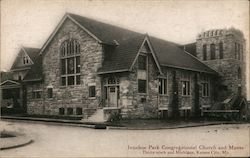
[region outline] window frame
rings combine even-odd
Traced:
[[[48,88],[47,89],[47,98],[49,99],[53,99],[53,89],[54,88],[50,87]]]
[[[207,59],[207,45],[205,43],[202,48],[203,50],[202,49],[203,55],[203,61],[206,61]]]
[[[68,86],[77,86],[81,85],[81,56],[80,43],[75,39],[68,39],[63,42],[62,43],[60,47],[60,74],[61,72],[60,79],[60,85],[63,86],[67,87]],[[70,70],[69,63],[71,61],[73,61],[73,65],[71,67],[73,66],[73,72],[71,73],[69,73],[69,68]],[[73,76],[73,84],[70,84],[70,78],[72,78]]]
[[[139,54],[138,57],[138,70],[142,70],[146,71],[147,69],[147,63],[148,65],[147,60],[147,55],[141,54]],[[142,63],[144,64],[143,67],[144,68],[141,68],[141,64],[139,64],[143,62],[140,62],[140,58],[141,60],[143,57],[143,61],[146,61]]]
[[[219,45],[219,58],[222,59],[224,58],[224,47],[223,49],[224,45],[223,42],[220,42]]]
[[[215,60],[216,58],[216,51],[215,44],[213,43],[211,44],[210,45],[210,60]]]
[[[74,111],[73,107],[67,107],[66,111],[66,115],[74,115]]]
[[[168,81],[167,77],[165,78],[159,78],[158,81],[159,85],[158,86],[158,93],[161,95],[168,95]]]
[[[32,97],[30,97],[34,100],[38,100],[42,99],[42,90],[32,90]],[[36,97],[39,96],[36,94],[39,94],[40,92],[40,97]]]
[[[181,80],[181,92],[182,96],[186,97],[190,97],[191,95],[191,75],[187,73],[182,73]],[[184,92],[184,84],[186,88],[187,87],[185,91],[185,95]]]
[[[92,98],[96,98],[96,86],[94,85],[90,85],[92,86],[88,86],[89,96],[87,97]],[[95,91],[92,91],[93,90]],[[92,95],[93,94],[95,95]]]
[[[211,89],[210,84],[210,80],[208,76],[201,76],[201,83],[202,97],[210,97],[210,87]]]
[[[61,107],[60,107],[58,111],[58,114],[61,115],[65,115],[65,108]]]
[[[147,80],[142,79],[138,79],[137,81],[138,85],[138,93],[141,94],[147,94]],[[140,91],[140,87],[139,89],[140,85],[140,82],[143,82],[141,81],[145,82],[145,89],[144,87],[145,91],[146,92],[142,91],[144,92]]]

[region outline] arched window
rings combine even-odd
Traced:
[[[241,68],[239,66],[237,74],[239,80],[240,78],[241,80]]]
[[[61,85],[65,86],[70,85],[76,85],[80,84],[80,66],[81,68],[80,61],[80,45],[78,41],[73,39],[71,39],[63,42],[60,48],[61,58]]]
[[[207,45],[205,43],[203,46],[203,59],[204,61],[207,60]]]
[[[223,59],[223,43],[221,41],[219,44],[219,55],[220,59]]]
[[[215,59],[215,44],[211,44],[210,47],[210,51],[211,57],[210,55],[212,61],[213,60]]]

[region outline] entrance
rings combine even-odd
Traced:
[[[110,86],[112,87],[108,87],[108,93],[109,91],[108,97],[108,102],[109,100],[108,104],[110,104],[107,106],[112,107],[117,107],[118,103],[118,87],[114,86]]]
[[[111,86],[107,88],[108,92],[107,90],[108,95],[106,96],[108,96],[107,100],[108,98],[107,106],[110,107],[118,107],[119,92],[119,86]]]
[[[120,92],[119,87],[119,78],[117,78],[113,76],[110,77],[105,79],[104,80],[104,92],[105,98],[104,96],[105,100],[105,107],[118,107],[119,99],[120,96],[119,95]]]

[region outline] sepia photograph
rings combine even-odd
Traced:
[[[0,105],[1,109],[0,126],[0,157],[4,158],[13,157],[21,158],[34,157],[63,157],[67,158],[76,157],[250,157],[250,99],[249,10],[250,6],[248,0],[174,0],[130,0],[126,1],[104,0],[0,0]]]

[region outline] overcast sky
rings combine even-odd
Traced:
[[[8,70],[12,63],[21,46],[36,47],[40,49],[66,12],[73,13],[92,18],[140,32],[159,37],[171,41],[182,44],[194,42],[198,33],[210,29],[226,28],[233,27],[242,30],[248,43],[249,43],[249,3],[247,0],[237,1],[222,0],[200,1],[183,1],[179,0],[175,1],[116,1],[74,0],[1,0],[1,70]]]

